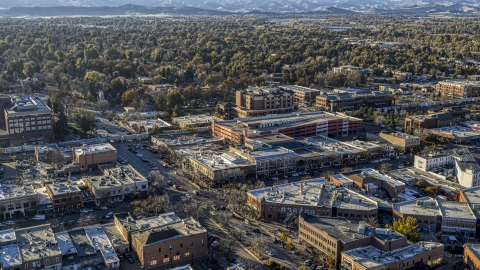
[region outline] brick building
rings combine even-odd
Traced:
[[[114,223],[125,238],[136,252],[143,267],[150,269],[166,269],[196,261],[208,258],[208,252],[207,231],[199,222],[192,218],[181,219],[173,213],[166,213],[159,216],[140,219],[135,219],[127,213],[114,214]]]
[[[55,183],[46,184],[45,189],[46,187],[46,192],[49,197],[53,203],[53,208],[57,211],[70,210],[82,207],[83,202],[82,201],[82,193],[80,189],[76,184],[72,184],[68,182],[53,182]]]
[[[416,218],[418,227],[421,230],[426,231],[430,231],[434,232],[441,231],[442,221],[442,217],[440,208],[437,201],[429,197],[424,197],[413,200],[411,200],[393,204],[392,208],[393,212],[393,219],[402,219],[406,218],[410,216]]]
[[[405,119],[405,130],[412,130],[423,129],[438,128],[446,126],[456,125],[457,122],[456,117],[448,113],[442,112],[443,113],[438,113],[427,115],[408,115]]]
[[[372,270],[383,269],[387,270],[406,269],[413,269],[424,268],[428,263],[428,262],[441,260],[443,258],[444,248],[443,244],[435,242],[419,242],[385,252],[384,249],[373,246],[362,247],[346,251],[347,252],[342,253],[341,263],[342,269],[359,270]]]
[[[240,117],[238,118],[265,116],[271,114],[279,114],[290,113],[294,111],[295,98],[293,92],[276,88],[269,88],[251,87],[244,90],[236,91],[236,106],[238,107],[233,108],[233,117]]]
[[[438,82],[436,86],[436,91],[441,93],[443,95],[450,97],[457,98],[478,97],[480,94],[480,83],[473,81],[454,81],[448,80],[450,81],[446,81]]]
[[[56,240],[52,231],[49,225],[41,225],[37,226],[19,229],[15,231],[16,238],[18,245],[20,251],[18,255],[22,261],[22,270],[36,269],[55,270],[62,269],[62,254],[59,245],[54,244]],[[28,243],[30,244],[23,244]]]
[[[342,173],[343,176],[348,178],[352,180],[355,186],[363,190],[368,194],[377,194],[379,190],[377,189],[381,188],[385,189],[387,193],[392,199],[398,197],[398,195],[405,193],[405,183],[400,181],[396,180],[389,176],[381,174],[377,171],[370,168],[366,168],[364,169],[356,170]]]
[[[5,146],[17,146],[25,143],[30,144],[42,144],[49,141],[53,138],[54,121],[52,117],[52,112],[41,99],[33,97],[18,97],[18,98],[2,95],[0,98],[0,110],[3,114],[0,118],[0,145]]]
[[[357,110],[361,107],[373,108],[390,107],[393,103],[393,96],[390,92],[376,91],[368,91],[358,90],[355,92],[350,91],[346,92],[340,92],[323,94],[316,97],[316,108],[323,109],[331,112],[335,112],[352,111]]]
[[[306,137],[320,135],[331,137],[341,137],[354,136],[363,134],[363,121],[360,119],[341,114],[336,114],[318,111],[307,112],[268,116],[245,119],[240,119],[217,122],[214,121],[212,125],[212,132],[215,137],[224,139],[230,142],[237,143],[243,143],[245,138],[273,134],[281,134],[293,137]]]
[[[72,158],[79,166],[81,171],[86,171],[90,168],[94,168],[96,169],[98,165],[103,164],[112,163],[117,161],[117,151],[113,146],[108,143],[102,143],[104,144],[85,145],[78,147],[72,149]]]
[[[332,254],[335,259],[337,267],[340,263],[343,252],[357,248],[372,246],[386,252],[407,246],[407,238],[389,229],[374,228],[368,225],[364,221],[356,222],[350,221],[341,217],[336,218],[312,216],[302,213],[299,217],[299,229],[298,234],[300,243],[306,246],[311,246],[316,250],[324,257]]]
[[[308,106],[315,103],[316,102],[316,98],[321,92],[321,90],[313,89],[305,87],[294,85],[285,85],[287,86],[282,86],[280,87],[281,89],[293,91],[296,104],[300,105],[304,105]]]

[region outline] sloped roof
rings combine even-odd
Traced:
[[[139,242],[143,245],[147,245],[162,241],[168,239],[172,238],[176,236],[180,236],[183,235],[176,230],[171,228],[170,229],[164,228],[166,229],[158,229],[148,230],[141,233],[137,235],[137,238]]]

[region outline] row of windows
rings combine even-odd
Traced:
[[[450,221],[443,221],[443,225],[446,226],[460,227],[467,228],[474,228],[475,226],[475,224],[471,224],[462,222]]]
[[[22,204],[16,204],[15,206],[13,205],[8,205],[8,210],[19,209],[21,209],[22,208]],[[30,207],[28,206],[34,207],[36,206],[36,202],[30,202],[32,203],[25,202],[27,203],[23,203],[23,208],[26,208]],[[0,212],[5,212],[6,210],[6,206],[2,206],[4,205],[0,206]]]
[[[32,269],[35,269],[41,266],[41,263],[39,262],[32,262]],[[56,257],[55,259],[56,263],[59,263],[60,261],[59,257]],[[50,264],[50,259],[46,259],[45,262],[47,265]],[[29,264],[27,263],[25,263],[25,269],[29,269]],[[52,266],[51,270],[52,269],[56,269],[56,266]]]
[[[51,125],[46,125],[44,126],[33,127],[19,128],[11,128],[10,126],[10,133],[13,134],[26,132],[37,131],[37,127],[39,131],[42,130],[50,130],[52,128]]]
[[[34,121],[38,120],[36,121],[43,119],[48,120],[46,119],[51,119],[51,117],[49,116],[43,116],[45,117],[40,117],[34,118],[36,117],[27,118],[29,117],[23,118],[21,118],[9,119],[9,123],[15,123],[27,121]]]
[[[15,127],[21,127],[28,126],[26,127],[33,125],[31,126],[40,125],[44,125],[51,124],[51,120],[42,120],[44,121],[40,121],[34,122],[36,121],[30,122],[22,122],[22,121],[18,123],[17,122],[9,123],[9,126],[10,128]]]
[[[320,241],[314,238],[310,235],[306,234],[306,233],[301,231],[300,234],[301,237],[306,240],[313,244],[322,250],[323,250],[324,253],[329,254],[334,254],[335,252],[336,251],[332,248],[325,245],[325,241]]]

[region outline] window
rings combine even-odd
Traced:
[[[186,257],[190,256],[190,254],[191,253],[187,252],[183,255]]]
[[[10,210],[14,209],[13,206],[14,205],[9,205],[8,208],[8,210]]]
[[[183,243],[180,243],[180,248],[184,247],[183,246]]]
[[[172,250],[172,246],[170,244],[170,250]]]
[[[156,265],[157,264],[157,260],[152,260],[151,263],[151,265]]]
[[[181,258],[179,257],[181,256],[177,255],[173,257],[173,260],[178,260]]]
[[[28,269],[28,263],[25,264],[25,269]]]
[[[6,210],[5,206],[1,206],[0,208],[0,212],[5,212]]]
[[[59,262],[59,257],[56,257],[56,262]]]
[[[146,185],[142,185],[142,189],[146,189]]]
[[[29,207],[29,203],[27,202],[28,203],[24,203],[24,208],[28,208]]]
[[[48,259],[46,259],[46,264],[50,264],[50,260]]]
[[[150,250],[149,251],[148,249],[147,254],[150,255]]]
[[[193,241],[191,241],[191,246],[193,246]]]
[[[161,248],[159,248],[159,253],[161,253]]]
[[[31,207],[35,207],[36,206],[36,202],[32,202],[30,203]]]
[[[164,258],[163,261],[165,263],[169,262],[169,258],[167,257],[168,258]]]

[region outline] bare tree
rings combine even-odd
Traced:
[[[164,193],[167,186],[167,181],[165,177],[158,171],[151,171],[148,177],[151,181],[149,185],[149,193],[152,194],[160,195]]]
[[[83,212],[80,216],[80,218],[78,224],[80,227],[92,225],[97,224],[97,218],[95,215],[89,214],[83,214]]]
[[[65,230],[65,229],[64,225],[60,224],[61,223],[57,220],[59,219],[54,218],[49,221],[50,226],[52,229],[54,233],[60,232]]]
[[[376,217],[366,217],[368,218],[364,218],[364,221],[369,225],[376,228],[380,227],[380,224],[379,226],[378,221]]]
[[[50,150],[46,153],[47,160],[48,159],[53,164],[60,164],[65,162],[66,160],[64,155],[58,150],[52,150],[54,149]]]
[[[99,100],[96,105],[97,109],[101,112],[102,115],[104,115],[106,111],[110,108],[110,103],[106,100]]]

